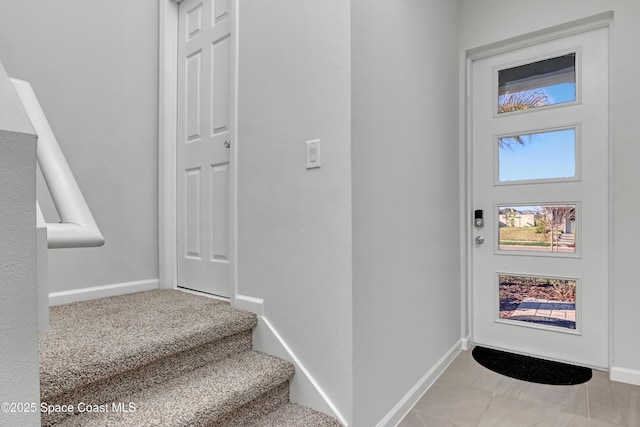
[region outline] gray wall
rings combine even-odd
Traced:
[[[460,338],[460,299],[459,234],[457,216],[459,207],[458,128],[458,10],[458,2],[437,0],[352,0],[352,103],[353,125],[352,155],[353,181],[353,255],[354,426],[373,426],[384,417]],[[452,218],[447,227],[442,221],[443,216]]]
[[[90,249],[58,249],[49,251],[49,283],[51,292],[148,279],[158,278],[157,250],[157,78],[158,8],[156,0],[131,1],[41,0],[22,0],[3,3],[0,15],[0,58],[10,76],[29,81],[32,85],[91,210],[106,240],[105,247]],[[48,200],[46,191],[41,184],[38,190],[47,221],[56,221],[57,217]]]
[[[630,0],[565,0],[560,2],[553,0],[540,0],[535,2],[495,0],[466,0],[461,3],[461,47],[464,51],[559,24],[613,10],[615,15],[612,36],[613,68],[612,72],[613,90],[611,94],[613,113],[613,171],[614,187],[613,222],[614,226],[612,278],[613,298],[613,353],[612,368],[621,370],[640,384],[640,343],[637,327],[640,323],[640,313],[637,309],[637,303],[640,299],[640,288],[637,284],[638,244],[640,240],[640,225],[636,219],[640,208],[637,185],[640,180],[640,168],[636,165],[640,154],[640,147],[637,142],[637,119],[640,115],[640,105],[637,100],[640,89],[637,71],[640,66],[637,43],[639,37],[640,3]]]
[[[239,58],[239,163],[238,174],[239,196],[238,277],[240,294],[264,299],[265,315],[346,418],[351,419],[352,391],[351,277],[350,90],[349,2],[341,0],[280,0],[275,2],[255,1],[240,1]],[[306,170],[305,141],[318,138],[322,141],[322,165],[320,169]]]

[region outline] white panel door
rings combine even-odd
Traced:
[[[231,111],[231,86],[232,70],[231,61],[232,33],[231,0],[186,0],[179,4],[177,162],[177,274],[178,286],[226,297],[230,296],[229,213],[230,146],[232,130]]]
[[[588,366],[608,368],[608,231],[609,79],[608,30],[603,28],[472,61],[472,202],[474,217],[472,248],[472,337],[475,344]],[[481,210],[484,223],[475,224],[475,217]]]

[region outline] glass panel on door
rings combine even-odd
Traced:
[[[577,223],[576,204],[546,204],[542,205],[514,205],[497,207],[498,251],[506,251],[535,252],[539,254],[572,254],[576,253],[576,227]]]
[[[498,114],[524,110],[575,101],[576,97],[576,52],[525,64],[519,66],[498,70]]]
[[[577,160],[576,126],[571,128],[534,133],[522,133],[503,136],[497,138],[497,183],[514,183],[520,181],[543,180],[574,180],[578,178],[577,169]]]
[[[499,320],[517,322],[575,330],[576,326],[576,296],[577,280],[560,278],[498,274],[499,298]]]

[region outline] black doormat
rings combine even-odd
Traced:
[[[543,384],[558,385],[571,385],[580,384],[589,381],[592,376],[592,370],[588,368],[552,361],[476,346],[472,352],[474,359],[483,366],[493,371],[503,375],[525,381]]]

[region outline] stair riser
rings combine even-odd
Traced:
[[[244,416],[240,408],[249,407],[262,413],[276,408],[266,406],[274,402],[280,402],[288,397],[286,386],[294,374],[293,365],[278,358],[253,351],[248,351],[204,366],[133,394],[122,396],[118,401],[136,403],[136,412],[109,411],[82,414],[65,419],[59,427],[151,426],[174,427],[204,427],[233,415]],[[271,394],[273,389],[279,391],[276,397]]]
[[[156,385],[206,365],[223,359],[229,356],[241,353],[252,349],[252,331],[245,331],[177,354],[172,356],[163,358],[135,370],[123,373],[62,394],[46,400],[47,405],[73,405],[75,409],[80,402],[95,404],[101,404],[121,401],[122,397]],[[42,425],[48,427],[60,422],[70,415],[66,413],[52,413],[50,414],[42,414]]]
[[[207,427],[246,427],[251,425],[262,417],[268,414],[281,405],[289,402],[289,381],[277,386],[248,403],[212,423],[207,425]]]

